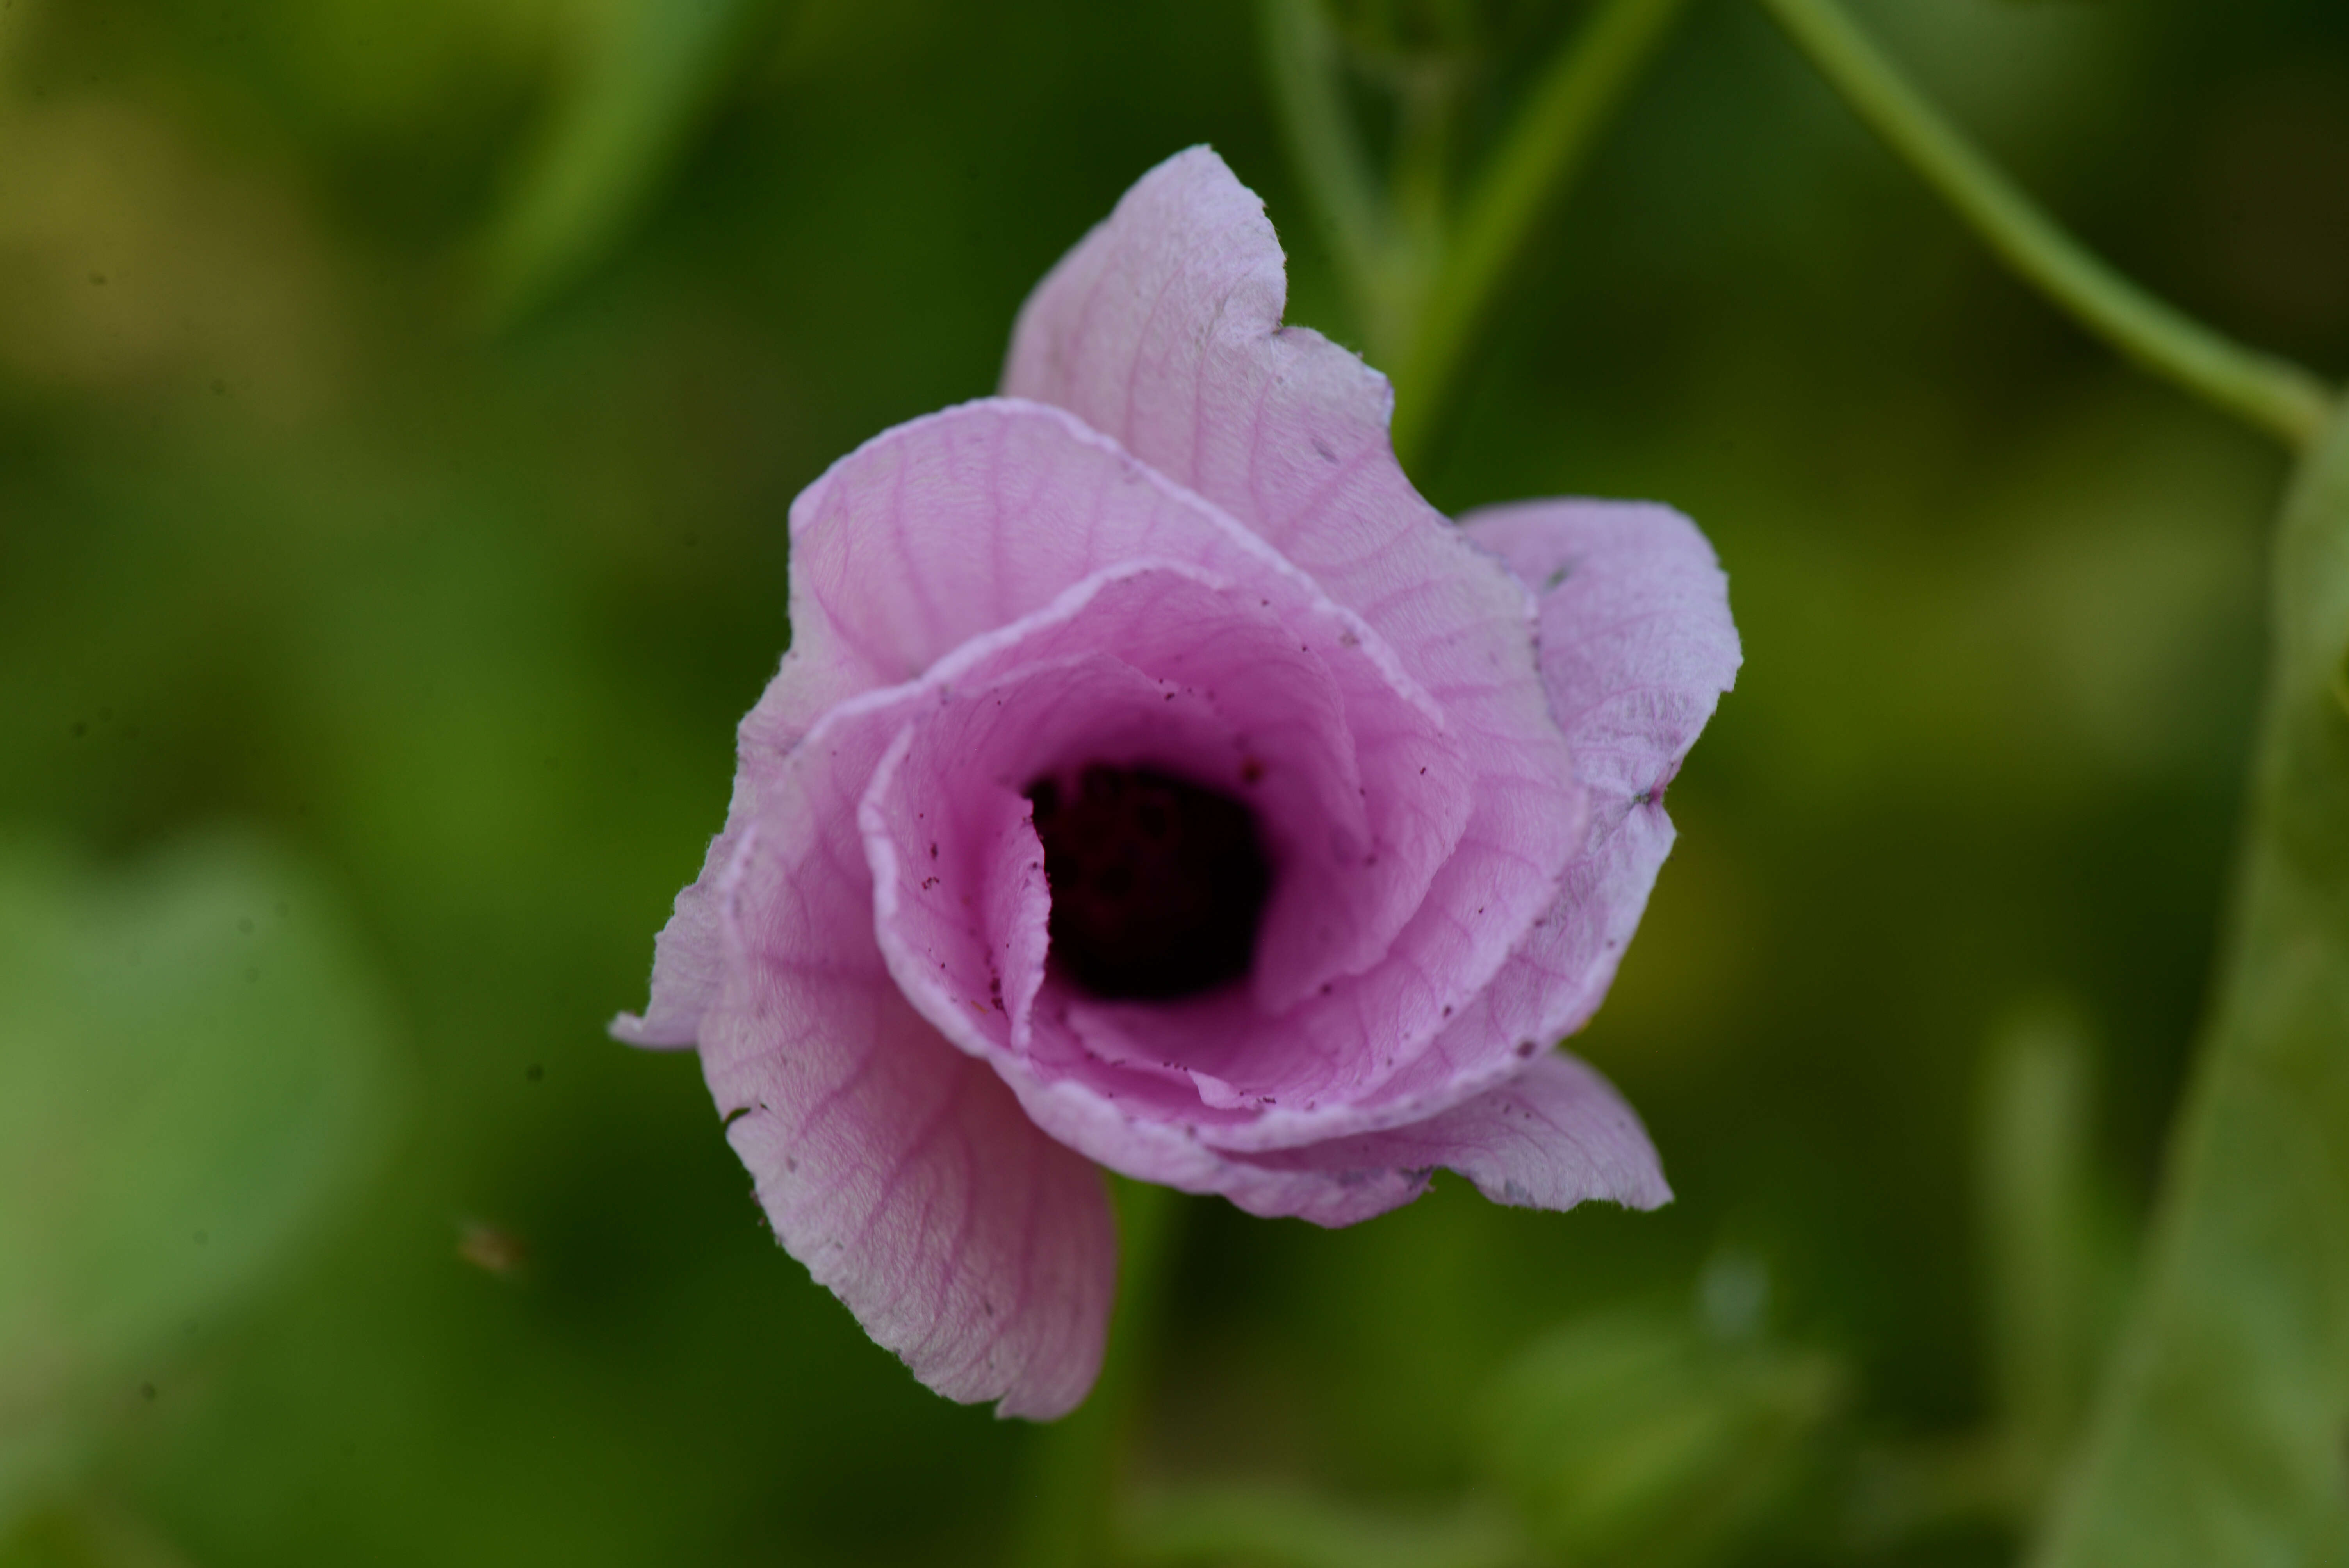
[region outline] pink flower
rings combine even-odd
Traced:
[[[1017,323],[1003,393],[890,429],[841,460],[792,507],[791,651],[742,727],[729,821],[658,940],[648,1010],[614,1025],[629,1043],[697,1047],[732,1142],[781,1243],[936,1391],[1040,1418],[1073,1408],[1097,1377],[1114,1277],[1114,1230],[1097,1162],[1143,1181],[1224,1195],[1250,1212],[1346,1225],[1413,1200],[1446,1166],[1499,1202],[1560,1209],[1594,1197],[1649,1209],[1670,1195],[1637,1118],[1588,1067],[1547,1048],[1598,1007],[1673,836],[1660,798],[1741,661],[1721,571],[1694,527],[1658,505],[1553,500],[1492,509],[1451,526],[1415,493],[1390,450],[1386,381],[1314,332],[1282,326],[1284,261],[1260,203],[1211,151],[1191,150],[1151,171],[1036,290]]]

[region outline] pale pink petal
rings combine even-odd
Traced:
[[[1392,397],[1384,378],[1310,330],[1282,327],[1286,265],[1261,204],[1210,150],[1195,148],[1150,171],[1039,286],[1022,309],[1004,375],[1005,392],[1061,406],[1253,529],[1382,635],[1407,669],[1443,706],[1475,775],[1470,825],[1423,908],[1421,929],[1406,930],[1382,969],[1388,988],[1339,1003],[1344,1022],[1305,1020],[1309,1051],[1336,1047],[1340,1032],[1388,1043],[1370,1078],[1400,1069],[1494,974],[1557,892],[1557,878],[1584,836],[1582,793],[1534,667],[1528,594],[1521,583],[1466,541],[1417,495],[1395,461],[1386,432]],[[1251,1147],[1307,1141],[1330,1131],[1318,1113],[1282,1110],[1248,1130]]]
[[[1036,1122],[1064,1143],[1133,1178],[1227,1197],[1251,1212],[1346,1224],[1408,1201],[1425,1189],[1425,1171],[1273,1166],[1228,1156],[1201,1141],[1196,1128],[1259,1113],[1253,1099],[1202,1103],[1211,1078],[1181,1060],[1155,1061],[1112,1050],[1071,1026],[1083,1001],[1045,973],[1050,893],[1027,804],[1011,786],[1073,734],[1094,737],[1111,758],[1168,761],[1204,773],[1231,744],[1216,714],[1192,697],[1100,654],[1048,657],[1062,641],[1080,647],[1101,637],[1102,622],[1132,627],[1144,621],[1151,594],[1178,616],[1192,605],[1145,572],[1069,597],[1019,643],[981,662],[957,655],[889,711],[910,718],[877,763],[859,811],[880,948],[904,995],[954,1045],[993,1064]],[[1213,1057],[1268,1027],[1238,985],[1223,991],[1236,1027],[1182,1036],[1175,1047]],[[837,851],[802,856],[810,872],[842,875]],[[999,679],[981,678],[995,659],[1009,667]],[[1218,620],[1226,637],[1246,626]]]
[[[1327,650],[1368,789],[1365,851],[1382,855],[1380,901],[1355,894],[1320,901],[1349,914],[1319,952],[1286,953],[1267,972],[1272,989],[1312,984],[1309,972],[1351,973],[1367,965],[1420,901],[1467,818],[1458,752],[1441,708],[1361,619],[1341,609],[1250,531],[1057,408],[987,399],[893,428],[841,460],[792,503],[792,651],[738,736],[741,764],[727,823],[657,944],[651,1001],[643,1018],[624,1015],[613,1026],[619,1038],[641,1045],[688,1045],[718,977],[711,888],[756,806],[766,760],[787,754],[819,713],[856,694],[915,678],[970,638],[1009,625],[1100,571],[1148,560],[1190,568],[1252,585],[1269,610]],[[1236,689],[1226,699],[1237,711],[1249,699]]]
[[[1390,1180],[1421,1178],[1437,1165],[1467,1176],[1489,1200],[1514,1205],[1562,1210],[1589,1200],[1604,1200],[1639,1209],[1655,1209],[1671,1198],[1651,1143],[1633,1111],[1599,1074],[1571,1055],[1539,1052],[1506,1082],[1423,1121],[1248,1159],[1268,1168],[1322,1171],[1359,1187],[1374,1188]]]
[[[1144,562],[1099,579],[1055,625],[1038,620],[1011,673],[988,685],[975,667],[961,667],[951,694],[924,717],[902,763],[885,766],[866,803],[867,853],[875,868],[882,943],[923,1010],[988,1011],[1003,933],[980,929],[993,896],[979,881],[1007,803],[1038,778],[1064,776],[1086,763],[1150,767],[1219,789],[1252,806],[1278,878],[1265,917],[1241,1027],[1186,1038],[1206,1054],[1185,1065],[1256,1080],[1284,1079],[1301,1068],[1290,1031],[1273,1010],[1300,993],[1339,985],[1377,958],[1414,909],[1465,815],[1457,755],[1426,715],[1398,697],[1379,702],[1367,677],[1341,685],[1331,670],[1356,656],[1344,622],[1299,631],[1273,614],[1268,596]],[[925,1003],[923,987],[947,988]],[[1095,650],[1062,657],[1063,646]]]
[[[1335,886],[1330,866],[1284,866],[1283,902],[1301,907],[1296,918],[1275,913],[1258,999],[1275,1011],[1332,977],[1360,973],[1386,950],[1458,844],[1470,813],[1462,749],[1444,707],[1411,678],[1384,641],[1245,528],[1056,408],[994,400],[968,405],[895,428],[843,459],[793,504],[793,649],[778,685],[794,680],[795,662],[852,664],[892,683],[913,678],[971,637],[1009,625],[1100,573],[1154,562],[1195,571],[1247,594],[1325,668],[1340,726],[1316,725],[1325,756],[1334,736],[1351,748],[1359,801],[1325,801],[1316,861],[1333,861],[1337,838],[1378,872]],[[1242,738],[1272,748],[1299,717],[1298,683],[1268,670],[1261,682],[1220,645],[1224,614],[1161,631],[1141,621],[1112,630],[1097,645],[1170,680],[1206,689]]]
[[[612,1036],[625,1044],[649,1048],[684,1048],[696,1044],[701,1018],[723,985],[724,958],[712,889],[736,846],[737,835],[731,830],[712,841],[702,874],[678,893],[669,920],[657,935],[649,1001],[644,1015],[619,1013],[608,1026]]]
[[[947,952],[943,981],[931,984],[937,954],[908,945],[954,934],[953,921],[905,925],[905,869],[885,861],[888,892],[876,893],[864,830],[903,858],[930,862],[918,822],[886,820],[888,783],[926,727],[986,707],[999,683],[1018,677],[1046,683],[1113,661],[1093,652],[1134,607],[1115,592],[1183,569],[1143,562],[1079,584],[1038,614],[964,644],[916,681],[868,693],[835,707],[786,756],[745,758],[760,773],[757,812],[740,827],[735,855],[710,890],[726,945],[726,987],[698,1022],[704,1068],[750,1168],[779,1237],[929,1385],[959,1398],[1001,1398],[1009,1414],[1047,1414],[1074,1402],[1094,1373],[1110,1273],[1097,1180],[1073,1149],[1148,1179],[1231,1196],[1257,1212],[1316,1214],[1404,1201],[1421,1185],[1396,1176],[1364,1183],[1316,1171],[1261,1171],[1226,1161],[1173,1126],[1135,1126],[1109,1097],[1081,1086],[1070,1096],[1034,1071],[1000,1026],[1010,1010],[1036,995],[1044,956],[1034,834],[978,753],[952,802],[961,820],[940,823],[939,859],[987,907],[974,929],[1009,933],[1002,948],[976,957]],[[1135,674],[1147,707],[1168,707],[1158,683]],[[901,968],[893,975],[875,927],[886,929]]]
[[[1719,571],[1699,534],[1666,511],[1567,502],[1500,510],[1454,531],[1410,487],[1388,445],[1386,382],[1317,334],[1282,327],[1284,263],[1259,201],[1201,149],[1154,170],[1031,295],[1016,331],[1003,398],[965,406],[886,432],[838,463],[792,507],[791,654],[742,727],[729,820],[657,943],[650,1005],[613,1029],[637,1045],[699,1045],[709,1083],[779,1239],[929,1387],[1014,1415],[1052,1417],[1081,1401],[1098,1371],[1114,1273],[1115,1236],[1095,1161],[1263,1213],[1347,1224],[1413,1199],[1446,1165],[1501,1202],[1561,1208],[1594,1197],[1650,1208],[1670,1197],[1639,1121],[1595,1072],[1542,1047],[1597,1007],[1671,841],[1660,797],[1738,663]],[[1163,770],[1248,802],[1275,877],[1247,978],[1172,1003],[1111,1002],[1080,993],[1050,954],[1051,892],[1027,792],[1098,764]]]
[[[1496,553],[1538,596],[1541,676],[1584,782],[1605,795],[1658,800],[1734,678],[1743,656],[1729,607],[1726,579],[1710,545],[1692,522],[1671,508],[1653,503],[1550,500],[1491,507],[1466,515],[1459,526],[1467,538]]]
[[[1196,695],[1162,683],[1105,655],[1038,660],[992,682],[967,683],[906,728],[877,767],[858,810],[864,851],[874,885],[872,922],[883,954],[910,1001],[944,1032],[992,1059],[1028,1050],[1030,1009],[1044,974],[1050,896],[1023,785],[1051,771],[1071,733],[1097,738],[1096,758],[1115,766],[1154,766],[1196,779],[1236,771],[1240,749],[1218,714]]]
[[[1512,1013],[1508,1031],[1550,1039],[1578,1029],[1596,1010],[1636,927],[1673,835],[1663,795],[1743,662],[1723,574],[1710,544],[1688,519],[1661,504],[1553,500],[1485,509],[1463,520],[1464,532],[1498,554],[1540,595],[1541,674],[1595,805],[1591,838],[1569,870],[1563,896],[1519,954],[1523,971],[1495,985],[1495,1009]],[[1509,996],[1531,992],[1521,1010],[1510,1009]]]
[[[1588,847],[1568,870],[1556,904],[1537,920],[1523,945],[1482,995],[1454,1016],[1446,1030],[1410,1068],[1357,1103],[1352,1113],[1361,1128],[1381,1128],[1416,1121],[1512,1076],[1518,1057],[1580,1028],[1601,1003],[1673,839],[1673,828],[1661,807],[1616,799],[1598,802]]]
[[[1474,1005],[1474,992],[1444,1002],[1447,961],[1479,935],[1475,922],[1430,895],[1376,967],[1339,980],[1278,1016],[1265,1012],[1244,985],[1164,1004],[1104,1003],[1007,968],[1011,949],[1034,946],[1032,933],[988,925],[989,913],[1021,907],[1031,923],[1044,919],[1045,900],[1007,904],[987,878],[1037,852],[1025,814],[1009,803],[1024,782],[1061,763],[1090,758],[1162,764],[1183,776],[1217,779],[1246,754],[1219,708],[1225,657],[1252,699],[1269,702],[1286,688],[1306,692],[1301,716],[1263,781],[1314,769],[1309,667],[1286,669],[1278,624],[1256,619],[1253,599],[1146,563],[1084,584],[981,658],[959,650],[924,679],[938,695],[917,707],[912,731],[878,771],[864,806],[864,850],[875,878],[878,940],[914,1006],[963,1048],[989,1057],[1018,1088],[1025,1073],[1054,1091],[1037,1114],[1054,1133],[1097,1160],[1134,1176],[1195,1187],[1222,1168],[1206,1144],[1238,1149],[1287,1146],[1249,1141],[1256,1129],[1275,1117],[1320,1136],[1355,1130],[1350,1099],[1399,1067],[1408,1045],[1394,1025],[1416,1007],[1442,1016]],[[1195,645],[1204,688],[1167,683],[1096,650],[1123,645],[1146,662]],[[1179,1174],[1158,1163],[1164,1153],[1132,1148],[1145,1119],[1179,1141]],[[1015,993],[1036,996],[1029,1015],[994,1005]],[[1267,820],[1278,822],[1282,807],[1267,798]],[[1000,844],[1003,833],[1019,835],[1016,853]]]
[[[908,1006],[882,965],[871,935],[870,895],[854,844],[854,799],[904,716],[885,702],[848,708],[823,722],[791,757],[767,806],[747,829],[717,892],[729,961],[727,985],[699,1023],[703,1068],[778,1239],[928,1387],[961,1401],[997,1399],[1001,1414],[1050,1418],[1081,1402],[1098,1372],[1114,1278],[1114,1231],[1098,1171],[1037,1129],[993,1072],[953,1048]]]
[[[1073,585],[1102,571],[1143,559],[1171,561],[1234,580],[1270,573],[1297,585],[1309,581],[1248,531],[1061,409],[1014,399],[981,399],[892,428],[841,459],[792,503],[792,646],[783,673],[807,665],[855,673],[867,687],[909,681],[961,644],[1040,610]],[[832,690],[849,679],[837,672],[823,684]]]
[[[1488,989],[1418,1061],[1361,1107],[1372,1124],[1414,1119],[1468,1088],[1495,1082],[1513,1070],[1511,1052],[1531,1043],[1547,1044],[1582,1026],[1601,1004],[1675,837],[1662,795],[1734,676],[1743,657],[1727,602],[1726,580],[1702,534],[1683,516],[1659,504],[1595,501],[1538,501],[1486,509],[1464,519],[1463,531],[1500,556],[1540,594],[1541,672],[1594,801],[1589,838],[1565,876],[1559,896]]]
[[[1319,962],[1334,977],[1276,1021],[1252,1013],[1234,1051],[1286,1064],[1281,1076],[1248,1088],[1275,1097],[1346,1076],[1350,1093],[1399,1068],[1485,985],[1554,892],[1557,869],[1580,831],[1581,797],[1531,669],[1529,600],[1491,556],[1457,541],[1457,560],[1501,584],[1518,613],[1522,678],[1540,713],[1531,729],[1495,735],[1488,696],[1516,680],[1496,651],[1448,695],[1427,693],[1366,620],[1338,606],[1252,532],[1057,409],[1002,400],[967,406],[896,428],[850,455],[794,504],[794,645],[775,684],[789,687],[807,669],[829,670],[827,693],[847,678],[903,680],[931,668],[975,626],[1008,627],[1102,560],[1124,567],[1155,562],[1248,587],[1322,662],[1340,688],[1362,778],[1380,876],[1397,888],[1426,879],[1423,897],[1348,901],[1350,919],[1328,951],[1268,971],[1275,999]],[[746,725],[736,826],[759,787],[761,735]],[[1474,772],[1467,819],[1454,842],[1456,786],[1445,780],[1447,747]],[[1352,975],[1341,974],[1376,951],[1381,961]],[[1444,744],[1430,748],[1428,724],[1440,726]],[[1171,1008],[1164,1027],[1188,1027]]]

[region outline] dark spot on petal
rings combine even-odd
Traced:
[[[1226,795],[1152,769],[1094,765],[1083,769],[1069,789],[1050,779],[1039,779],[1025,791],[1045,854],[1050,955],[1075,985],[1104,999],[1164,1000],[1202,993],[1247,975],[1272,877],[1249,810]]]
[[[1251,757],[1243,759],[1239,771],[1242,783],[1252,786],[1260,782],[1265,775],[1265,765],[1260,759]]]
[[[929,846],[929,856],[935,861],[939,856],[939,846],[936,841],[932,841]]]
[[[1536,1052],[1537,1048],[1537,1043],[1531,1040],[1518,1042],[1516,1054],[1522,1058],[1530,1058]]]
[[[1333,463],[1338,460],[1335,451],[1321,438],[1316,437],[1311,439],[1311,445],[1316,453],[1325,460]]]

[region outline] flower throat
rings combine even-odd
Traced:
[[[1074,984],[1104,1000],[1170,1000],[1204,992],[1247,975],[1271,878],[1250,810],[1229,796],[1150,769],[1091,765],[1080,771],[1071,790],[1051,778],[1038,779],[1025,792],[1043,849],[1050,897],[1050,951]]]

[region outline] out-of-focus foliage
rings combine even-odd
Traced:
[[[2023,1008],[1993,1036],[1985,1067],[1984,1111],[1977,1168],[1985,1236],[1986,1322],[2004,1450],[1999,1458],[2018,1518],[2035,1519],[2075,1441],[2117,1327],[2128,1265],[2128,1233],[2095,1140],[2095,1078],[2088,1027],[2075,1007],[2043,1000]]]
[[[1518,1522],[1490,1503],[1411,1514],[1340,1503],[1293,1488],[1240,1483],[1175,1490],[1145,1499],[1131,1511],[1123,1535],[1124,1551],[1138,1563],[1177,1564],[1243,1563],[1262,1568],[1529,1568],[1538,1561]]]
[[[606,0],[584,29],[564,98],[510,203],[486,242],[482,286],[492,319],[507,319],[592,263],[640,209],[741,60],[773,5],[767,0]]]
[[[1489,1463],[1539,1542],[1561,1563],[1685,1568],[1724,1561],[1764,1544],[1821,1460],[1816,1438],[1835,1408],[1843,1378],[1833,1361],[1752,1341],[1731,1344],[1669,1316],[1623,1315],[1578,1320],[1542,1337],[1501,1372],[1490,1402]]]
[[[1341,36],[1367,56],[1395,60],[1445,55],[1475,54],[1518,37],[1549,13],[1574,8],[1553,0],[1319,0]]]
[[[187,848],[110,886],[26,845],[0,846],[0,1538],[19,1509],[79,1445],[181,1386],[166,1372],[189,1361],[190,1342],[295,1240],[345,1197],[382,1150],[399,1095],[388,1068],[389,1028],[376,985],[357,961],[341,915],[323,889],[256,846],[222,840]]]
[[[2349,1564],[2349,1483],[2344,1477],[2344,1428],[2349,1428],[2349,720],[2333,699],[2333,678],[2349,635],[2349,419],[2339,419],[2298,480],[2275,544],[2276,619],[2271,676],[2245,831],[2245,854],[2206,1057],[2198,1064],[2157,1221],[2145,1287],[2073,1489],[2041,1561],[2064,1568],[2240,1563]]]
[[[831,459],[890,423],[991,388],[1023,293],[1146,166],[1205,139],[1266,196],[1293,254],[1292,317],[1359,342],[1273,130],[1247,5],[789,0],[697,34],[589,111],[625,12],[584,0],[12,0],[0,20],[0,820],[109,884],[221,822],[254,824],[316,872],[398,1019],[410,1116],[387,1163],[188,1335],[173,1323],[165,1376],[131,1365],[77,1409],[99,1430],[74,1493],[26,1523],[24,1550],[223,1564],[937,1563],[1000,1554],[1036,1433],[928,1397],[772,1243],[689,1057],[626,1052],[601,1026],[641,999],[651,935],[724,814],[734,728],[786,645],[784,508]],[[1727,564],[1748,664],[1670,799],[1682,837],[1609,1005],[1578,1045],[1640,1108],[1681,1197],[1660,1214],[1515,1212],[1447,1182],[1410,1210],[1334,1234],[1185,1202],[1140,1431],[1143,1489],[1239,1481],[1437,1522],[1482,1486],[1483,1389],[1561,1322],[1687,1292],[1712,1256],[1761,1260],[1779,1333],[1844,1365],[1847,1435],[1890,1457],[2002,1425],[1975,1115],[1986,1052],[2022,997],[2071,995],[2102,1039],[2093,1161],[2132,1219],[2145,1203],[2204,988],[2260,674],[2263,524],[2282,470],[2265,447],[2118,366],[2013,284],[1875,147],[1748,6],[1694,6],[1537,253],[1422,482],[1447,509],[1549,492],[1660,497],[1702,521]],[[2219,325],[2337,373],[2349,354],[2349,15],[2327,0],[2010,7],[1981,0],[1876,0],[1862,15],[2023,181],[2127,270]],[[1921,1509],[1853,1548],[1834,1491],[1802,1494],[1778,1560],[1961,1566],[2009,1561],[2015,1522],[1997,1507]],[[1558,5],[1465,89],[1464,158],[1583,5]],[[535,306],[484,325],[493,237],[533,231],[512,298]]]

